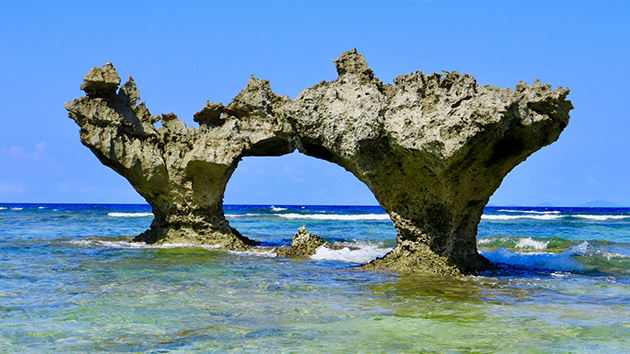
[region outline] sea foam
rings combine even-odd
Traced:
[[[225,217],[228,218],[248,217],[266,216],[273,215],[275,214],[269,214],[251,213],[246,213],[244,214],[225,214]]]
[[[494,263],[504,264],[532,269],[548,270],[553,271],[583,271],[585,268],[582,264],[572,257],[576,255],[584,255],[592,253],[592,247],[588,242],[584,242],[560,254],[548,253],[522,253],[510,251],[505,248],[502,248],[492,252],[479,252],[484,256]]]
[[[491,237],[489,238],[478,238],[477,241],[478,244],[486,244],[498,241],[501,242],[505,242],[513,240],[510,238],[502,237],[504,238]]]
[[[479,252],[484,256],[494,263],[504,264],[526,268],[557,271],[579,271],[584,270],[584,266],[576,260],[572,258],[572,254],[565,253],[561,254],[543,253],[519,253],[510,251],[504,248],[498,250],[493,252]]]
[[[577,214],[579,215],[574,215],[574,217],[579,218],[590,220],[604,221],[607,220],[620,220],[628,218],[630,218],[630,215],[603,215],[581,214]]]
[[[113,212],[106,214],[111,217],[146,217],[153,216],[153,213],[142,212],[134,213],[129,213]]]
[[[352,245],[353,248],[359,248],[357,249],[353,249],[346,247],[337,250],[333,250],[323,246],[318,247],[315,254],[309,257],[314,260],[329,260],[363,264],[368,262],[378,257],[382,257],[383,256],[392,250],[392,248],[381,248],[373,244],[361,243],[357,243]]]
[[[352,214],[348,215],[338,214],[308,214],[288,213],[286,214],[278,214],[276,215],[283,218],[292,219],[298,219],[321,220],[384,220],[390,220],[389,214]]]
[[[551,214],[539,214],[517,215],[500,215],[490,214],[492,215],[483,214],[481,219],[490,220],[508,220],[525,219],[548,220],[556,220],[564,217],[563,215]]]
[[[89,239],[85,240],[75,240],[69,241],[69,243],[91,247],[95,246],[107,248],[141,249],[145,248],[154,249],[165,249],[189,247],[193,248],[216,249],[222,247],[219,245],[203,245],[179,243],[169,243],[158,245],[141,242],[117,241],[113,241],[93,239]]]
[[[526,211],[516,210],[502,209],[498,212],[514,213],[509,215],[501,214],[483,214],[481,219],[488,220],[509,220],[524,219],[547,220],[556,220],[564,218],[574,218],[597,221],[616,220],[621,220],[630,218],[630,215],[618,215],[596,214],[583,214],[569,215],[565,214],[563,215],[558,211],[548,211],[544,212],[534,211]]]
[[[267,258],[276,258],[277,254],[274,252],[269,250],[263,251],[257,250],[259,249],[254,248],[246,251],[227,251],[230,253],[237,254]]]
[[[516,248],[523,249],[527,249],[542,250],[546,249],[550,241],[537,241],[529,237],[525,237],[527,238],[522,238],[516,243],[514,247]]]
[[[505,209],[501,209],[497,211],[499,212],[503,212],[518,213],[538,214],[558,214],[561,212],[559,211],[543,211],[527,210],[523,210]]]

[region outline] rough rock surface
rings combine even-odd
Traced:
[[[339,76],[333,82],[323,82],[305,90],[294,100],[274,94],[267,81],[251,77],[246,88],[228,105],[209,103],[193,117],[200,128],[188,127],[173,114],[152,116],[139,98],[139,93],[132,78],[116,91],[120,80],[111,64],[90,70],[82,86],[87,96],[65,104],[69,114],[81,128],[81,140],[103,163],[125,177],[153,208],[155,218],[150,229],[135,239],[151,243],[179,242],[217,244],[227,249],[244,249],[253,243],[228,225],[221,208],[227,181],[244,156],[278,156],[298,150],[304,154],[336,163],[351,172],[367,185],[390,216],[398,232],[397,247],[384,257],[367,264],[366,268],[407,270],[452,275],[487,269],[492,265],[476,251],[476,235],[483,208],[508,172],[534,152],[556,140],[568,123],[572,103],[566,99],[569,89],[553,89],[537,80],[530,87],[521,81],[514,89],[478,85],[473,77],[452,72],[426,75],[419,71],[397,77],[393,84],[385,84],[375,77],[362,55],[353,50],[342,54],[335,62]],[[159,130],[153,126],[159,119],[163,124]]]
[[[315,254],[317,249],[322,245],[330,249],[336,249],[332,245],[323,238],[315,234],[312,234],[307,231],[305,225],[303,225],[294,236],[290,247],[283,247],[275,249],[275,253],[283,257],[289,257],[293,258],[298,257],[307,257]]]

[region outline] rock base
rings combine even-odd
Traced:
[[[452,259],[435,253],[427,246],[422,244],[409,241],[404,241],[399,244],[390,252],[383,257],[374,260],[364,265],[362,268],[370,270],[392,270],[403,273],[409,272],[425,274],[430,274],[442,276],[453,276],[457,277],[481,271],[495,269],[494,265],[480,254],[476,260],[465,265],[458,265],[453,263]]]
[[[171,228],[153,228],[152,228],[135,237],[132,241],[139,242],[144,242],[148,244],[190,244],[216,246],[221,249],[233,251],[246,251],[259,243],[241,235],[237,230],[230,227],[228,230],[224,230],[202,229],[189,227]]]
[[[375,76],[364,57],[354,49],[343,53],[335,62],[338,78],[307,88],[294,99],[274,93],[268,81],[251,77],[246,87],[228,104],[208,102],[194,117],[199,127],[188,127],[172,113],[153,116],[140,98],[140,93],[132,77],[124,85],[111,63],[90,69],[81,86],[86,95],[65,104],[71,118],[80,126],[81,142],[91,150],[101,162],[123,176],[153,208],[155,219],[150,229],[135,239],[149,243],[187,243],[213,245],[230,250],[247,250],[252,243],[230,227],[223,213],[223,200],[227,184],[242,159],[249,156],[281,156],[295,151],[339,165],[365,183],[391,218],[398,233],[397,246],[390,254],[367,265],[365,269],[388,269],[445,275],[456,275],[489,269],[491,264],[477,253],[475,238],[484,207],[510,171],[534,152],[556,141],[569,122],[569,111],[574,107],[568,99],[569,89],[551,87],[536,80],[531,86],[522,81],[512,89],[478,84],[472,76],[454,71],[427,75],[419,71],[394,78],[394,84],[385,84]],[[300,228],[291,247],[278,249],[279,256],[304,257],[314,254],[318,246],[330,244]]]
[[[315,254],[317,249],[321,246],[331,249],[337,249],[323,238],[317,235],[309,233],[306,229],[305,225],[303,225],[294,236],[290,247],[280,247],[275,250],[278,256],[292,258],[304,258]]]

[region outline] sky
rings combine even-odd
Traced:
[[[569,98],[575,106],[569,124],[557,142],[540,150],[514,169],[490,200],[491,204],[534,206],[544,202],[557,206],[573,206],[599,199],[630,207],[630,1],[471,1],[441,0],[325,1],[117,1],[97,2],[75,1],[2,1],[0,5],[0,107],[0,203],[144,203],[126,180],[98,162],[95,156],[80,143],[78,126],[68,117],[62,103],[84,95],[79,87],[90,68],[112,62],[123,80],[132,75],[152,115],[173,112],[188,125],[196,125],[191,118],[207,101],[227,103],[246,86],[250,74],[269,80],[274,91],[295,98],[300,91],[324,80],[334,80],[337,75],[332,59],[355,46],[366,58],[375,75],[388,84],[397,76],[420,70],[427,74],[444,70],[471,74],[480,84],[514,88],[521,79],[530,84],[538,77],[544,83],[571,88]],[[227,186],[225,204],[378,204],[366,186],[339,166],[296,153],[282,157],[244,158]]]

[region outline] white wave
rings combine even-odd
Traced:
[[[506,220],[525,219],[548,220],[556,220],[564,217],[562,215],[552,214],[541,214],[519,215],[496,215],[492,214],[492,215],[483,214],[481,219],[490,220]]]
[[[484,214],[482,215],[482,219],[489,220],[506,220],[525,219],[548,220],[557,220],[566,217],[579,218],[589,220],[601,221],[610,220],[620,220],[630,218],[630,215],[608,215],[588,214],[566,215],[560,215],[560,211],[548,211],[544,212],[534,211],[526,211],[516,210],[502,209],[498,212],[504,212],[526,214],[522,215]]]
[[[629,258],[629,256],[627,255],[615,252],[609,252],[601,251],[597,251],[596,253],[602,256],[608,258],[606,259],[610,260],[614,258]]]
[[[283,211],[288,209],[286,208],[271,206],[271,210],[275,212],[278,211]]]
[[[572,247],[573,248],[564,252],[565,253],[572,255],[579,255],[583,256],[584,255],[588,255],[593,253],[593,248],[592,246],[589,242],[585,241],[580,244]]]
[[[623,219],[630,218],[630,215],[602,215],[582,214],[577,214],[579,215],[574,215],[574,217],[579,218],[590,220],[596,220],[600,221],[611,220],[619,220]]]
[[[571,256],[575,255],[574,250],[568,250],[561,254],[545,253],[521,253],[510,251],[505,248],[502,248],[492,252],[479,252],[484,256],[494,263],[498,263],[529,268],[556,271],[579,271],[584,270],[584,266]]]
[[[11,208],[11,210],[18,211],[23,210],[23,208],[19,207],[14,207],[16,208]]]
[[[316,253],[309,257],[314,260],[330,260],[361,264],[366,263],[378,257],[382,257],[383,256],[392,250],[392,248],[380,248],[376,245],[362,243],[352,244],[353,248],[357,247],[359,249],[352,249],[347,247],[337,250],[329,249],[322,245],[316,249]]]
[[[545,211],[525,210],[521,210],[505,209],[496,210],[499,212],[521,213],[536,214],[544,214],[542,215],[551,214],[560,214],[560,211]]]
[[[39,207],[37,208],[39,209],[45,209],[46,207],[41,206]]]
[[[550,241],[536,241],[529,237],[525,238],[523,238],[518,241],[514,247],[516,248],[523,249],[545,250]]]
[[[201,245],[195,244],[177,243],[173,243],[173,244],[151,245],[146,245],[151,247],[152,248],[161,248],[165,249],[174,248],[194,248],[213,249],[217,249],[222,247],[219,245]]]
[[[254,256],[266,258],[276,258],[277,256],[276,252],[270,251],[261,251],[254,248],[247,251],[227,251],[230,253],[237,254]]]
[[[4,207],[0,207],[0,210],[5,210],[8,208]]]
[[[153,213],[129,213],[111,212],[107,214],[107,215],[111,217],[144,217],[153,216]]]
[[[273,214],[268,214],[250,213],[246,213],[244,214],[225,214],[225,217],[232,218],[242,217],[257,216],[261,216],[265,215],[269,216],[273,216]]]
[[[291,219],[299,219],[322,220],[390,220],[389,214],[355,214],[351,215],[335,214],[328,214],[324,215],[320,214],[306,214],[288,213],[286,214],[278,214],[277,216],[284,218]]]
[[[96,246],[108,248],[140,249],[148,248],[151,249],[165,249],[189,247],[193,248],[216,249],[222,247],[219,245],[205,245],[189,244],[179,243],[155,245],[156,244],[147,244],[143,242],[117,241],[96,240],[90,239],[92,240],[73,240],[68,243],[92,247]]]
[[[512,240],[509,238],[501,238],[491,237],[489,238],[485,238],[477,239],[477,243],[480,244],[486,244],[499,241],[500,242],[507,242]]]
[[[125,241],[115,241],[93,240],[73,240],[68,243],[89,247],[93,247],[95,246],[109,248],[125,248],[129,249],[146,248],[151,248],[151,245],[147,245],[146,243],[140,243]]]

